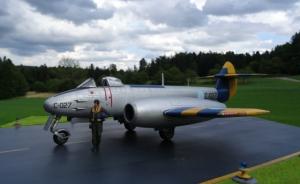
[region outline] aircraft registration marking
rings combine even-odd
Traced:
[[[204,94],[204,98],[207,99],[217,99],[217,92],[205,92]]]
[[[54,103],[53,106],[55,109],[58,108],[70,108],[70,107],[72,104],[72,102],[62,102],[60,103]]]

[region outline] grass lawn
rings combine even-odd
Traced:
[[[251,176],[257,179],[258,183],[269,184],[300,184],[300,157],[298,156],[297,156],[281,162],[264,167],[258,169],[250,172]],[[221,182],[217,183],[220,184],[234,184],[236,183],[230,180],[232,179],[228,179],[228,180]]]
[[[43,105],[45,98],[27,98],[19,97],[21,98],[17,98],[5,100],[1,100],[0,103],[0,126],[4,124],[12,122],[16,120],[16,118],[22,119],[31,116],[47,116],[43,108]]]
[[[297,76],[291,76],[289,77],[295,79],[300,80],[300,75],[295,75]]]
[[[239,107],[260,108],[272,111],[271,113],[260,117],[292,125],[300,126],[300,115],[299,117],[300,109],[300,83],[275,79],[263,78],[258,79],[251,79],[248,84],[239,85],[237,95],[227,102],[228,107]]]
[[[18,120],[18,122],[21,126],[25,126],[38,125],[43,124],[47,121],[48,117],[49,116],[31,116]],[[13,121],[2,125],[0,125],[0,128],[7,128],[16,126],[16,121]],[[59,122],[64,123],[62,122],[67,122],[67,118],[66,117],[62,117]]]

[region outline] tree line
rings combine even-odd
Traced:
[[[70,89],[75,87],[88,77],[93,77],[100,86],[100,79],[104,76],[114,76],[120,78],[124,83],[147,84],[160,84],[162,71],[168,84],[175,85],[185,84],[188,79],[194,79],[198,77],[217,73],[223,65],[225,61],[229,60],[233,63],[239,72],[248,72],[287,75],[295,75],[300,74],[300,32],[292,36],[291,40],[283,45],[279,45],[270,51],[239,54],[230,51],[225,53],[209,52],[190,53],[186,52],[178,53],[173,56],[160,56],[148,62],[143,58],[139,61],[139,66],[132,69],[124,70],[117,70],[115,63],[106,68],[95,67],[92,63],[88,68],[80,68],[79,63],[76,59],[68,58],[62,58],[57,67],[47,67],[46,65],[36,66],[15,66],[10,59],[6,57],[0,58],[0,99],[15,97],[24,95],[28,90],[42,92],[58,92]]]

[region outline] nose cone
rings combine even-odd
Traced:
[[[45,100],[47,101],[45,101],[43,106],[45,111],[48,111],[46,112],[52,113],[52,109],[53,111],[52,106],[51,97],[49,98]]]

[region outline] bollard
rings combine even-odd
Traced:
[[[249,169],[247,169],[247,164],[244,162],[243,161],[240,165],[239,172],[240,170],[239,174],[238,174],[232,178],[233,181],[240,184],[258,184],[257,180],[249,175]]]

